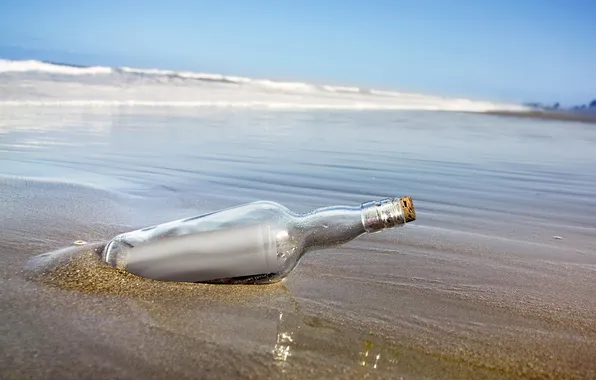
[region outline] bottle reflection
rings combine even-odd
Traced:
[[[298,332],[305,322],[305,316],[296,308],[295,313],[280,309],[277,321],[277,331],[275,343],[271,351],[275,363],[282,373],[288,372],[292,357],[296,355],[296,351],[307,348],[302,346],[298,349],[298,340],[306,339],[308,348],[311,331],[311,328],[304,331],[305,336],[299,337]],[[363,369],[368,372],[379,370],[382,366],[383,360],[385,360],[385,366],[393,361],[389,358],[382,358],[382,353],[384,352],[383,345],[374,344],[374,337],[360,341],[357,358],[357,367]],[[318,352],[318,347],[312,347],[312,349]]]
[[[282,372],[287,372],[288,360],[292,355],[292,351],[294,348],[296,338],[297,330],[299,330],[301,321],[300,315],[290,313],[280,310],[277,325],[277,332],[276,341],[272,351],[274,361],[278,367]]]
[[[182,336],[215,344],[225,349],[232,348],[241,352],[259,342],[258,355],[266,366],[270,366],[281,377],[289,376],[304,370],[305,366],[323,370],[332,362],[347,371],[352,371],[359,376],[367,372],[386,371],[395,366],[395,353],[388,350],[384,343],[371,335],[364,337],[355,333],[349,326],[339,326],[330,320],[306,313],[285,286],[281,286],[271,293],[266,293],[253,286],[254,294],[244,294],[242,302],[237,304],[238,294],[232,288],[222,287],[218,288],[217,301],[211,290],[207,299],[199,300],[197,296],[191,301],[187,300],[158,298],[153,300],[127,299],[128,308],[139,322],[154,329],[173,332],[177,336]],[[271,316],[272,307],[275,314]],[[246,328],[247,324],[253,328]]]
[[[377,369],[379,365],[379,361],[381,357],[381,353],[374,353],[373,346],[374,346],[372,342],[368,340],[365,340],[363,349],[359,352],[359,366],[375,369]]]

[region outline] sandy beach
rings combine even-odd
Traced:
[[[245,110],[175,111],[169,108],[3,107],[0,134],[0,324],[1,379],[134,379],[219,379],[242,378],[317,379],[586,379],[596,378],[596,284],[596,179],[594,175],[596,131],[588,124],[450,113],[418,112],[272,112]],[[418,221],[399,229],[363,237],[338,248],[309,254],[283,283],[269,286],[240,286],[166,283],[144,279],[106,267],[96,252],[117,233],[260,199],[277,201],[299,212],[334,204],[357,205],[368,200],[411,194],[417,209]],[[72,246],[77,239],[89,242],[85,247]]]

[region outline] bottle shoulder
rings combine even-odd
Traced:
[[[290,214],[294,214],[290,209],[283,205],[279,203],[272,201],[263,200],[255,201],[254,202],[248,203],[243,206],[238,207],[243,207],[255,209],[270,210],[276,210],[284,212]]]

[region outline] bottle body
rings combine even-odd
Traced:
[[[169,281],[223,283],[270,283],[279,281],[288,275],[298,264],[303,255],[309,251],[338,245],[354,239],[361,235],[401,225],[415,219],[410,198],[395,198],[361,205],[357,207],[339,206],[318,209],[306,214],[298,214],[277,203],[260,201],[154,226],[121,234],[113,238],[106,246],[103,252],[103,260],[111,265],[138,275],[158,280]],[[410,203],[404,206],[403,199]]]

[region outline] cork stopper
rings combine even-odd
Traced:
[[[400,202],[402,206],[404,215],[404,219],[406,223],[416,220],[416,214],[413,203],[412,199],[410,196],[400,197]]]

